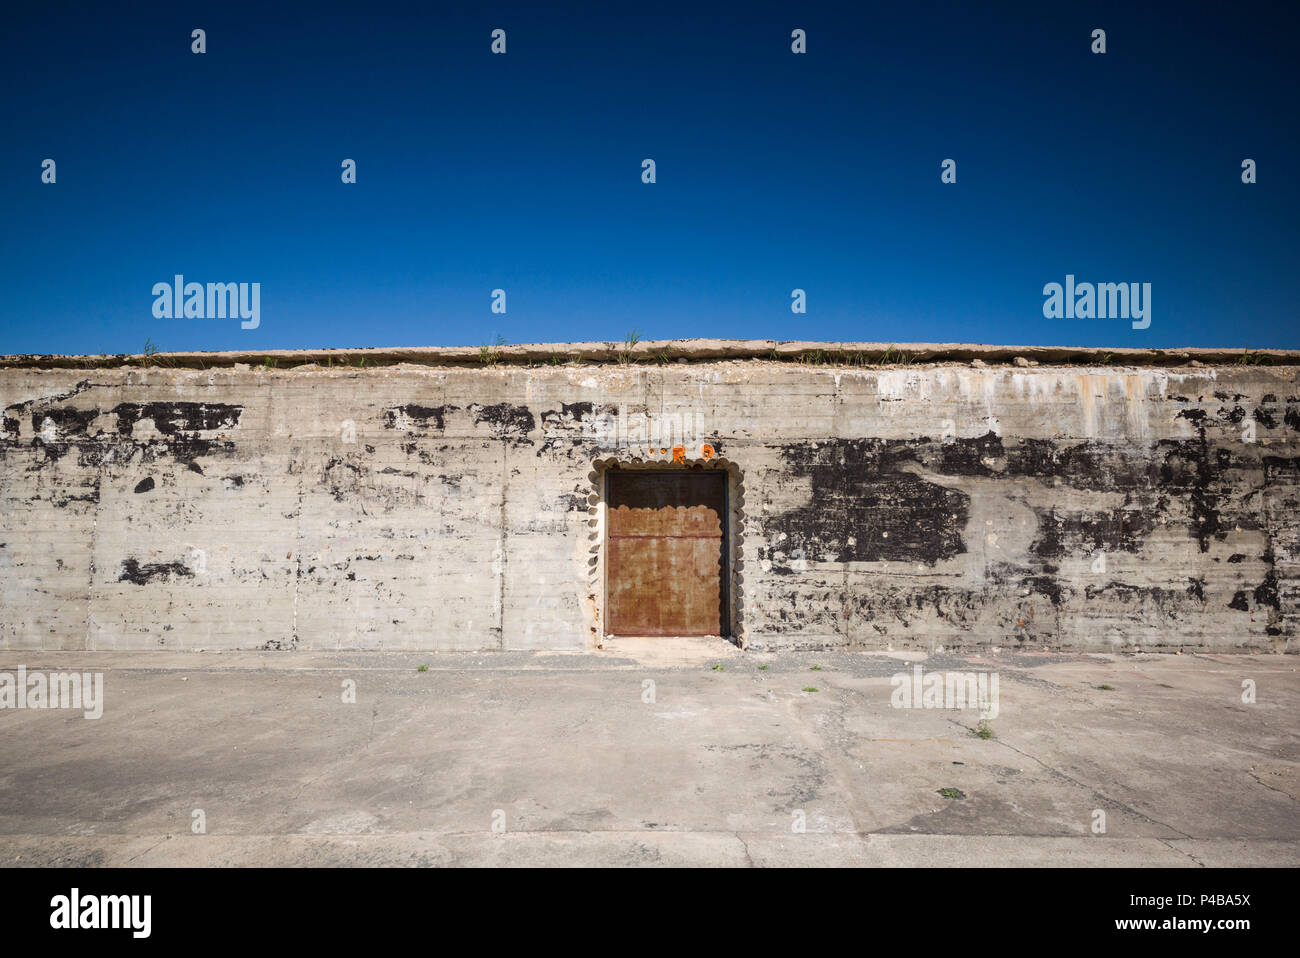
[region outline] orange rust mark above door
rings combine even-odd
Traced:
[[[726,549],[725,545],[726,475],[720,471],[653,471],[621,470],[608,473],[607,631],[613,636],[726,635]]]

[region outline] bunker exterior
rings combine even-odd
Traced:
[[[988,365],[975,361],[863,366],[741,358],[670,362],[328,365],[301,354],[295,367],[44,363],[31,357],[0,363],[0,649],[590,649],[613,634],[725,634],[751,649],[1296,650],[1300,564],[1300,368],[1296,365]]]

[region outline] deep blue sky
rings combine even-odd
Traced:
[[[427,345],[618,339],[635,326],[645,339],[697,337],[1102,345],[1300,346],[1297,4],[906,3],[790,3],[442,5],[29,4],[8,12],[0,59],[0,352],[140,352],[147,339],[163,350]],[[1042,286],[1070,274],[1089,281],[1152,283],[1152,326],[1136,332],[1126,320],[1044,320]],[[261,328],[244,332],[236,320],[154,319],[151,287],[178,272],[197,282],[261,282]],[[508,54],[491,55],[489,32],[507,29]],[[1107,29],[1107,54],[1089,53],[1093,27]],[[790,313],[790,290],[807,290],[808,314]],[[1258,161],[1258,184],[1240,183],[1242,158]],[[790,53],[790,31],[807,30],[809,53]],[[192,28],[207,29],[207,54],[190,53]],[[358,183],[340,183],[342,158],[358,161]],[[957,160],[958,183],[940,183],[940,161]],[[490,312],[490,291],[507,290],[508,314]],[[43,158],[57,160],[57,184],[40,183]],[[641,160],[656,159],[658,183],[641,183]]]

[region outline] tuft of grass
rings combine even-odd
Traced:
[[[810,667],[810,670],[819,671],[823,670],[823,667],[815,664]]]
[[[947,787],[936,790],[938,794],[947,799],[963,799],[967,796],[959,789],[951,787]]]
[[[667,365],[671,360],[667,348],[663,348],[655,354],[656,361],[661,365]]]
[[[557,351],[553,350],[552,349],[548,362],[552,366],[558,366],[563,364],[564,360],[562,359]]]
[[[267,369],[276,368],[278,364],[278,360],[274,360],[270,357],[264,357],[264,366],[263,368]]]
[[[427,672],[429,667],[427,664],[422,664],[417,667],[416,672]]]
[[[989,723],[988,719],[981,719],[973,731],[975,736],[985,740],[994,738],[995,734]]]
[[[819,691],[816,687],[806,686],[801,690],[808,693],[815,693]]]
[[[758,666],[758,669],[762,671],[766,670],[770,667],[769,664],[763,664]]]
[[[160,358],[158,348],[152,342],[151,338],[147,338],[142,352],[143,356],[142,364],[145,366],[156,365],[172,365]]]
[[[725,666],[721,663],[717,663],[712,666],[712,670],[717,671],[721,671],[725,670]]]
[[[634,363],[637,361],[634,354],[634,350],[641,338],[638,330],[634,328],[628,331],[625,336],[623,348],[618,355],[619,362],[625,365]]]
[[[859,351],[848,352],[841,346],[836,349],[834,355],[834,361],[839,364],[851,367],[858,366],[862,366],[868,364],[865,356]]]
[[[1248,347],[1236,360],[1236,365],[1266,365],[1268,361],[1267,357],[1252,352]]]
[[[890,344],[881,355],[876,364],[881,366],[892,365],[910,365],[913,361],[911,355],[902,351],[896,350],[894,344]]]
[[[507,341],[503,335],[498,335],[492,344],[484,344],[480,346],[479,351],[480,362],[486,367],[491,367],[497,365],[501,360],[501,347],[506,345]]]
[[[1113,690],[1112,686],[1108,684],[1102,684],[1097,687],[1101,690]]]

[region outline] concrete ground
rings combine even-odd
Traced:
[[[0,862],[9,865],[920,865],[1296,865],[1300,860],[1300,658],[1278,655],[1038,655],[935,656],[901,653],[751,653],[706,640],[641,640],[590,653],[0,653],[0,670],[103,671],[106,707],[98,721],[66,710],[0,710]],[[976,711],[891,708],[891,677],[918,662],[930,669],[997,673],[1000,697],[991,739],[976,737]],[[355,681],[356,702],[343,702],[344,680]],[[194,811],[201,810],[207,833],[193,834]],[[1255,683],[1255,703],[1242,702],[1246,679]],[[1092,833],[1097,809],[1105,814],[1105,834]]]

